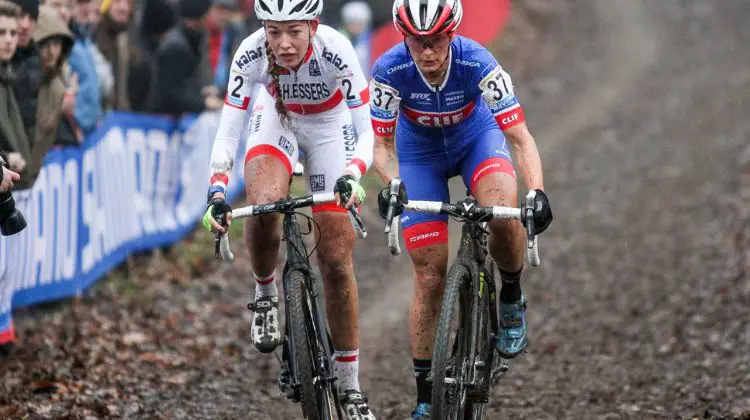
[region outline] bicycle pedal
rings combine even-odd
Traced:
[[[509,371],[509,366],[502,358],[500,363],[491,373],[491,381],[493,385],[496,385],[500,378]]]

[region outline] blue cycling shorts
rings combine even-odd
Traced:
[[[501,172],[511,174],[515,179],[515,172],[503,133],[498,129],[490,129],[477,134],[475,139],[466,143],[459,149],[450,149],[445,153],[437,154],[431,153],[428,158],[419,159],[417,150],[409,150],[409,140],[399,145],[399,153],[405,149],[409,158],[405,161],[399,160],[400,176],[406,187],[409,200],[450,201],[448,179],[461,174],[465,186],[472,192],[480,178],[492,173]],[[401,219],[407,249],[413,249],[448,241],[448,216],[406,211]]]

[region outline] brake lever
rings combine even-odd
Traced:
[[[531,266],[536,267],[541,264],[538,252],[538,239],[536,235],[534,220],[534,208],[536,191],[532,190],[526,195],[525,207],[524,210],[525,222],[527,233],[527,237],[528,259]]]
[[[218,231],[214,233],[214,242],[215,246],[214,259],[220,259],[220,254],[221,238],[224,233]],[[227,228],[226,221],[226,216],[222,214],[216,217],[215,220],[223,227]]]
[[[400,189],[401,183],[400,178],[396,177],[391,180],[390,185],[390,195],[388,211],[387,211],[385,228],[384,232],[387,234],[390,232],[395,210],[395,207],[398,201],[398,194]]]
[[[525,222],[527,229],[527,246],[530,250],[533,247],[535,234],[534,223],[534,208],[536,192],[535,190],[530,190],[527,194],[525,198],[525,206],[524,210],[525,214]]]
[[[367,230],[365,225],[359,214],[353,205],[348,210],[351,217],[350,218],[353,224],[356,224],[355,228],[355,232],[361,232],[357,235],[362,239],[365,239],[367,236]]]

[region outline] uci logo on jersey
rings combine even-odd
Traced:
[[[235,63],[241,70],[245,66],[254,61],[258,59],[262,56],[262,47],[258,47],[257,49],[253,50],[246,50],[242,56],[236,60],[235,59]]]
[[[344,64],[342,58],[337,54],[335,54],[329,51],[324,47],[322,55],[325,59],[333,65],[340,71],[344,70],[349,66],[346,64]]]

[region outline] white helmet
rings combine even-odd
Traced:
[[[262,21],[270,20],[271,21],[291,21],[300,20],[307,21],[316,19],[321,14],[323,7],[323,0],[255,0],[254,5],[254,10],[257,18]]]
[[[424,36],[447,34],[453,33],[460,22],[463,14],[461,0],[395,0],[392,11],[394,24],[399,31],[405,35]]]

